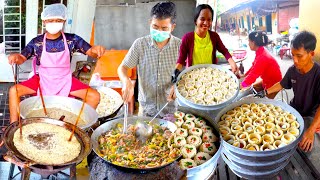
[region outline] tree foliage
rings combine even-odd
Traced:
[[[226,8],[224,4],[225,1],[221,0],[217,0],[217,14],[218,16],[226,10]]]

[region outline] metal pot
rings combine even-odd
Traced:
[[[189,67],[182,71],[178,77],[178,81],[181,79],[182,75],[183,75],[193,70],[194,69],[206,67],[211,67],[225,72],[233,78],[236,82],[238,86],[236,93],[228,100],[222,103],[214,105],[204,105],[196,104],[188,100],[180,94],[180,93],[177,88],[177,82],[174,87],[176,95],[178,100],[179,103],[180,101],[180,104],[185,105],[192,108],[200,110],[206,110],[204,111],[211,110],[215,110],[220,109],[233,102],[233,101],[238,95],[240,87],[238,79],[235,74],[234,74],[229,70],[228,69],[218,65],[210,64],[199,64],[201,65],[197,65]]]
[[[173,162],[164,165],[162,166],[151,168],[133,168],[116,165],[109,161],[103,158],[102,155],[99,150],[99,145],[98,140],[99,136],[100,136],[107,131],[111,130],[112,128],[116,127],[117,124],[123,124],[123,118],[119,118],[121,119],[117,119],[109,121],[103,124],[96,129],[94,131],[91,136],[91,140],[94,152],[101,158],[108,163],[113,165],[121,169],[126,170],[133,171],[137,171],[141,173],[144,173],[148,171],[155,170],[159,169],[168,165],[172,163]],[[177,128],[175,124],[169,121],[164,120],[160,119],[155,119],[154,123],[164,127],[167,127],[171,132],[175,132]],[[128,117],[128,125],[132,124],[133,125],[135,124],[137,120],[146,121],[150,121],[152,117]]]
[[[44,96],[44,102],[46,106],[46,108],[59,108],[73,113],[77,115],[78,115],[81,108],[83,102],[76,99],[67,97],[59,96]],[[40,96],[34,96],[26,99],[20,102],[20,114],[22,118],[26,118],[29,113],[33,110],[43,109],[41,101]],[[82,115],[83,119],[86,123],[85,125],[79,127],[82,129],[87,129],[97,122],[98,116],[97,112],[89,105],[85,104]]]
[[[289,163],[290,159],[295,151],[304,131],[304,121],[302,117],[295,109],[288,105],[280,101],[273,100],[261,98],[254,98],[246,98],[240,101],[231,104],[220,111],[216,117],[215,121],[218,122],[222,116],[228,111],[243,104],[257,103],[272,104],[280,107],[284,110],[296,116],[297,120],[300,125],[300,133],[296,140],[285,146],[277,149],[266,151],[251,151],[239,148],[232,145],[228,143],[221,137],[223,146],[222,155],[223,159],[233,172],[239,176],[247,179],[264,178],[269,178],[273,177]]]
[[[218,150],[212,158],[203,164],[200,165],[189,169],[187,171],[187,176],[188,180],[206,179],[210,178],[212,174],[217,166],[218,160],[219,160],[222,148],[221,141],[221,137],[219,142],[214,144],[216,145]],[[188,108],[179,106],[177,110],[186,113],[190,113],[197,116],[204,118],[208,124],[210,124],[213,129],[215,135],[220,135],[217,124],[215,123],[213,118],[212,118],[207,114],[195,109]]]
[[[3,135],[3,140],[5,145],[8,150],[7,154],[3,157],[7,160],[21,167],[26,167],[38,164],[40,163],[34,162],[34,161],[27,158],[18,151],[14,145],[13,140],[14,134],[18,129],[19,131],[19,124],[16,120],[16,122],[10,124],[6,129]],[[90,137],[84,131],[77,127],[76,126],[74,136],[76,137],[79,142],[81,146],[81,150],[79,156],[71,161],[61,164],[40,164],[42,165],[46,165],[65,166],[70,165],[76,163],[80,163],[91,151],[91,147]],[[72,131],[74,125],[71,124],[66,122],[61,121],[48,118],[30,118],[22,121],[22,126],[24,126],[28,124],[37,123],[46,123],[55,125],[60,126],[70,131]]]

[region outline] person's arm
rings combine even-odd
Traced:
[[[293,72],[292,72],[294,69],[293,65],[292,67],[290,67],[287,71],[285,75],[281,81],[275,84],[271,87],[266,90],[266,93],[269,94],[275,93],[278,92],[284,88],[285,89],[291,89],[292,85],[291,80],[291,76]]]
[[[238,67],[233,59],[234,58],[229,58],[228,61],[231,67],[232,72],[237,73],[239,72],[239,68]]]
[[[125,103],[129,102],[130,98],[133,96],[134,92],[134,87],[132,83],[130,78],[129,78],[127,74],[129,69],[124,63],[121,63],[117,70],[118,74],[118,75],[120,79],[123,84],[122,89],[122,96]]]
[[[280,82],[279,82],[275,84],[271,87],[266,90],[266,93],[269,94],[275,93],[278,92],[283,89],[282,84],[281,86]]]
[[[247,87],[254,83],[258,77],[260,77],[264,70],[267,65],[267,63],[262,59],[255,59],[255,61],[251,68],[250,68],[249,72],[246,73],[246,76],[244,80],[242,81],[241,86],[243,87]]]
[[[72,36],[73,35],[72,40],[74,43],[74,49],[73,47],[72,52],[80,52],[89,56],[93,58],[100,58],[105,52],[105,47],[98,45],[91,46],[91,45],[82,38],[79,36],[75,34],[67,34],[70,36]]]
[[[320,125],[320,106],[318,106],[315,116],[311,124],[308,129],[304,132],[302,139],[299,144],[299,146],[303,151],[307,152],[312,150],[314,142],[314,135],[317,131]]]
[[[19,65],[24,63],[27,59],[26,57],[19,53],[12,53],[14,54],[10,54],[8,57],[8,61],[10,65],[16,64]]]
[[[137,66],[139,62],[140,54],[142,50],[141,49],[141,43],[138,38],[133,44],[126,55],[124,59],[120,65],[117,70],[118,74],[119,77],[122,83],[122,96],[125,103],[129,102],[130,98],[133,96],[134,92],[134,87],[130,79],[127,74],[129,69],[131,69]]]
[[[18,65],[22,64],[29,58],[33,55],[34,55],[34,45],[36,40],[35,39],[37,38],[33,38],[22,50],[21,53],[13,53],[8,56],[8,63],[12,65],[13,64],[18,64]]]
[[[176,63],[176,69],[179,69],[181,71],[184,66],[186,65],[186,61],[187,57],[190,52],[189,53],[188,40],[188,34],[190,33],[185,34],[182,38],[182,40],[179,51],[179,55],[178,59]]]
[[[86,53],[86,55],[87,55],[94,58],[99,58],[105,53],[105,49],[104,47],[99,45],[94,45],[96,46],[92,46]]]
[[[232,57],[228,50],[224,45],[218,34],[215,35],[216,42],[216,46],[218,51],[224,55],[231,67],[232,71],[232,72],[237,73],[238,73],[239,69]]]

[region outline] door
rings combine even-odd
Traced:
[[[251,30],[250,16],[248,14],[247,16],[247,23],[248,31]]]
[[[266,16],[266,29],[267,33],[273,34],[272,33],[272,22],[271,15],[272,14]]]
[[[241,22],[242,28],[245,28],[244,23],[244,18],[245,17],[241,16]]]

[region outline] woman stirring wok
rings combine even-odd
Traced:
[[[47,6],[41,14],[41,18],[46,28],[46,33],[43,34],[32,39],[22,51],[21,53],[11,54],[8,58],[10,64],[17,64],[19,65],[23,63],[32,56],[35,56],[36,61],[34,59],[34,71],[35,69],[35,62],[39,65],[38,74],[36,74],[28,80],[14,86],[10,88],[9,93],[10,122],[12,123],[18,119],[17,107],[21,96],[39,93],[39,87],[41,87],[42,93],[44,95],[72,96],[84,99],[88,88],[87,103],[96,109],[100,99],[100,95],[96,90],[89,88],[89,86],[72,77],[71,69],[71,57],[74,52],[79,52],[90,56],[94,58],[98,58],[105,52],[105,48],[101,46],[92,46],[75,34],[63,33],[62,29],[66,19],[66,7],[62,4],[53,4]]]

